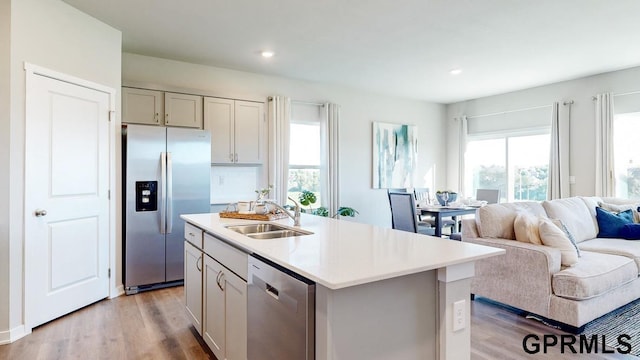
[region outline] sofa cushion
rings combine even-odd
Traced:
[[[540,238],[539,229],[539,217],[527,211],[518,211],[515,218],[513,226],[514,226],[515,238],[517,241],[541,245],[542,243]]]
[[[561,253],[561,264],[564,266],[572,266],[578,262],[578,253],[576,247],[562,229],[553,223],[551,219],[541,217],[539,220],[539,232],[541,240],[544,245],[559,249]]]
[[[584,241],[578,245],[581,251],[586,251],[622,256],[629,258],[635,261],[635,262],[640,270],[640,242],[621,239],[607,238],[597,238],[592,240]]]
[[[555,295],[569,299],[584,300],[598,296],[627,283],[632,281],[638,277],[638,268],[635,262],[627,257],[586,251],[583,251],[583,256],[574,266],[564,269],[556,273],[552,277],[552,288]]]
[[[545,211],[541,204],[537,202],[516,202],[514,203],[490,204],[478,209],[475,217],[478,234],[484,238],[501,238],[515,240],[515,235],[513,226],[517,211],[527,211],[537,216],[545,216]]]
[[[592,239],[596,237],[598,232],[596,222],[584,200],[577,197],[565,198],[548,201],[544,201],[542,205],[546,211],[547,217],[555,219],[561,219],[569,231],[574,235],[576,242],[580,242],[588,239]]]
[[[596,209],[596,215],[599,231],[597,237],[600,238],[618,238],[622,237],[621,232],[625,224],[633,223],[633,214],[630,209],[619,213],[614,213],[598,207]]]

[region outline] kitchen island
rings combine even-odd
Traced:
[[[470,359],[470,282],[474,272],[474,261],[488,257],[503,254],[505,250],[470,244],[347,221],[303,214],[300,228],[293,227],[289,218],[272,222],[311,233],[306,235],[271,239],[255,239],[228,229],[230,225],[247,224],[253,221],[221,218],[216,214],[193,214],[180,216],[188,223],[243,253],[257,255],[315,282],[315,355],[318,360],[335,359]]]

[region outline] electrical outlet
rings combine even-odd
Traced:
[[[466,325],[466,310],[465,312],[466,304],[466,300],[460,300],[453,303],[453,332],[458,331],[464,329]]]

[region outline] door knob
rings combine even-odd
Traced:
[[[35,212],[35,216],[38,217],[46,216],[47,215],[47,211],[43,209],[36,209]]]

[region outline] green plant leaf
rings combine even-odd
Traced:
[[[319,216],[328,217],[329,215],[328,209],[325,207],[318,207],[314,212],[314,214]]]
[[[299,200],[301,205],[308,206],[315,203],[317,200],[316,195],[312,192],[307,190],[303,190],[300,194],[299,196]]]
[[[350,207],[340,207],[337,211],[336,215],[344,216],[355,217],[356,214],[358,214],[358,211]]]

